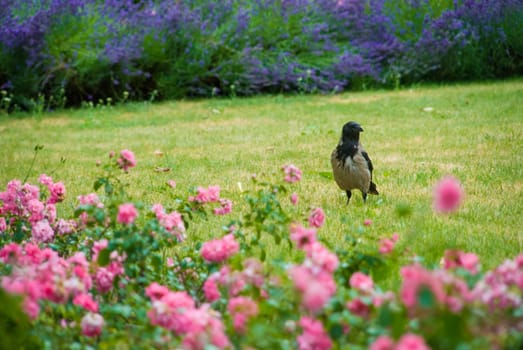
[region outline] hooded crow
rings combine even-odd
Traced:
[[[351,120],[343,126],[341,138],[337,146],[333,151],[331,155],[331,162],[334,178],[337,184],[342,190],[346,191],[348,204],[352,195],[351,190],[358,189],[362,192],[364,203],[368,193],[378,195],[376,185],[372,181],[373,166],[368,154],[359,141],[360,134],[363,130],[359,124]]]

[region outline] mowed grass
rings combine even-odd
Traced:
[[[443,86],[418,87],[396,91],[357,92],[331,96],[275,96],[243,99],[164,102],[157,104],[132,104],[101,109],[62,111],[37,117],[29,115],[0,116],[0,182],[3,191],[8,181],[14,178],[22,179],[28,174],[28,182],[36,183],[39,173],[51,174],[55,181],[63,181],[67,188],[67,200],[59,209],[59,215],[71,215],[78,195],[92,192],[92,184],[101,171],[95,164],[99,160],[105,163],[109,151],[133,150],[139,165],[125,176],[134,198],[146,204],[161,203],[169,206],[175,195],[186,196],[189,187],[217,184],[222,187],[222,196],[235,201],[235,209],[229,218],[236,218],[245,207],[240,189],[252,189],[251,174],[270,181],[281,180],[281,165],[292,163],[303,170],[303,180],[291,188],[301,196],[297,211],[306,213],[310,207],[320,206],[326,211],[327,221],[320,234],[332,248],[343,246],[347,235],[378,237],[398,232],[401,237],[397,249],[404,256],[422,255],[427,262],[437,264],[446,249],[455,248],[479,254],[484,268],[489,268],[523,251],[523,79],[501,82]],[[351,120],[359,122],[364,128],[361,138],[375,165],[374,178],[380,192],[363,204],[360,192],[356,192],[348,207],[345,197],[332,180],[320,174],[330,171],[330,153],[338,141],[342,124]],[[447,173],[456,177],[463,183],[465,198],[460,211],[450,216],[435,215],[432,210],[433,185]],[[205,239],[222,234],[220,227],[230,219],[221,217],[199,222],[188,232],[189,239]],[[44,145],[29,173],[36,144]],[[397,208],[408,208],[412,214],[400,217]],[[169,189],[165,183],[172,178],[178,185],[175,190]],[[361,228],[365,218],[374,221],[370,227]],[[169,168],[170,172],[156,172],[155,167]],[[156,150],[163,151],[163,158],[153,154]]]

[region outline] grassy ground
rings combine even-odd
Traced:
[[[374,236],[400,234],[399,250],[423,256],[430,262],[437,263],[446,248],[458,248],[477,253],[481,257],[484,267],[490,267],[523,251],[523,113],[523,79],[504,82],[416,88],[402,90],[353,93],[331,96],[264,97],[244,99],[167,102],[159,104],[131,104],[123,106],[57,112],[42,116],[0,116],[0,183],[3,189],[9,179],[25,177],[31,165],[34,145],[43,145],[27,180],[36,184],[38,174],[44,172],[65,183],[69,197],[58,213],[69,215],[78,195],[92,192],[92,184],[99,170],[95,165],[97,160],[105,160],[109,151],[127,148],[134,151],[139,165],[128,175],[134,196],[146,203],[167,203],[173,198],[165,183],[172,178],[178,183],[177,192],[182,194],[189,186],[219,184],[222,188],[222,196],[234,200],[238,209],[242,204],[238,181],[244,189],[249,187],[251,174],[270,179],[281,179],[280,166],[292,162],[304,171],[303,181],[296,188],[300,196],[300,208],[305,210],[310,206],[321,206],[327,214],[327,222],[321,233],[331,245],[343,245],[345,235],[361,227],[363,220],[369,218],[374,223],[364,231]],[[332,180],[319,174],[330,171],[329,155],[338,140],[342,124],[350,120],[358,121],[365,130],[361,138],[375,165],[375,180],[382,195],[372,196],[365,206],[358,192],[348,207],[344,197]],[[446,174],[455,175],[463,184],[467,196],[461,210],[450,218],[432,214],[431,201],[433,184]],[[219,232],[218,218],[196,227],[197,235],[208,237]],[[411,216],[397,217],[398,207],[410,207]],[[171,172],[155,172],[154,167],[169,167]],[[154,156],[155,150],[162,150],[164,157]]]

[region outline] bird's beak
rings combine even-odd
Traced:
[[[362,132],[364,131],[363,128],[359,127],[359,131]]]

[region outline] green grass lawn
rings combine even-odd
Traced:
[[[92,192],[92,185],[100,170],[96,165],[97,160],[105,161],[109,152],[127,148],[135,153],[139,165],[127,176],[134,198],[148,204],[172,202],[173,193],[184,194],[190,186],[219,184],[222,188],[222,196],[234,200],[233,218],[244,205],[239,185],[245,190],[251,187],[251,174],[273,181],[282,178],[280,166],[291,162],[303,170],[303,179],[295,188],[300,197],[299,208],[305,213],[310,206],[320,206],[326,211],[327,223],[319,232],[331,247],[343,245],[345,236],[361,229],[364,219],[371,219],[374,225],[364,228],[364,234],[379,237],[398,232],[401,238],[398,248],[406,256],[419,255],[436,264],[446,248],[457,248],[479,254],[484,267],[489,268],[523,251],[523,79],[502,82],[415,88],[396,91],[381,91],[350,93],[332,96],[277,96],[241,99],[166,102],[157,104],[130,104],[122,106],[56,112],[40,116],[28,115],[0,116],[0,182],[2,190],[10,179],[28,177],[29,182],[36,183],[39,173],[46,173],[67,186],[67,201],[59,207],[59,215],[71,215],[78,195]],[[358,191],[348,207],[345,203],[345,194],[338,189],[333,180],[319,174],[330,171],[330,153],[338,141],[342,125],[349,120],[358,121],[365,130],[361,140],[375,164],[375,181],[381,194],[363,203]],[[439,216],[432,212],[432,190],[435,183],[446,174],[452,174],[462,182],[466,195],[461,211],[451,216]],[[187,234],[207,238],[219,234],[224,218],[213,218],[197,225]],[[28,175],[36,144],[44,145]],[[398,207],[411,209],[411,214],[403,217],[398,216]],[[178,183],[176,190],[169,190],[165,183],[172,179]],[[170,172],[156,172],[155,167],[169,168]],[[157,150],[163,151],[163,158],[153,154]]]

